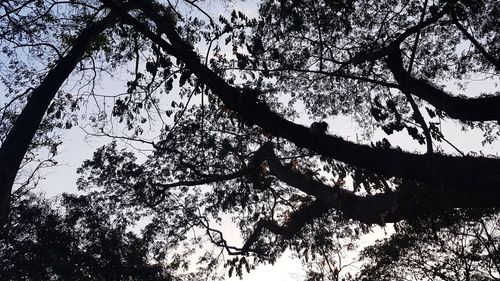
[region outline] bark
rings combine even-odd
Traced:
[[[66,80],[82,57],[91,45],[93,40],[116,20],[114,17],[108,16],[102,20],[94,23],[86,27],[75,40],[71,49],[67,54],[58,61],[54,68],[50,70],[39,86],[33,91],[25,106],[13,125],[0,149],[0,225],[4,225],[8,217],[10,206],[10,196],[16,176],[23,159],[48,107],[63,83]]]
[[[407,70],[404,68],[400,49],[395,46],[388,55],[387,62],[388,66],[403,92],[411,94],[425,100],[436,108],[445,112],[452,118],[474,121],[479,121],[500,120],[500,95],[474,98],[461,97],[457,96],[453,96],[438,88],[432,85],[428,82],[422,79],[418,79],[411,77]]]

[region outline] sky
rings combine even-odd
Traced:
[[[62,131],[61,135],[63,143],[56,158],[59,164],[58,166],[41,171],[45,179],[40,182],[39,189],[49,196],[56,196],[64,192],[78,192],[75,183],[77,178],[76,169],[81,165],[83,160],[89,159],[96,148],[108,143],[112,139],[105,137],[90,137],[84,130],[89,129],[77,126],[69,130]],[[263,265],[243,277],[244,281],[264,280],[283,281],[295,281],[304,279],[305,274],[300,260],[291,257],[289,252],[273,265]],[[453,121],[448,121],[443,124],[443,132],[453,143],[457,147],[466,153],[480,146],[483,137],[481,132],[476,130],[465,132]],[[348,117],[341,116],[331,121],[329,128],[329,133],[341,136],[348,140],[354,141],[358,140],[357,132],[358,128],[355,122]],[[416,144],[403,133],[396,133],[388,137],[379,130],[374,133],[375,140],[385,137],[389,139],[391,143],[396,144],[406,150],[411,151],[425,152],[425,147]],[[232,9],[231,5],[247,12],[256,11],[254,1],[241,2],[221,3],[210,8],[214,10],[214,18],[218,18],[217,13],[222,12],[226,13]],[[115,77],[116,81],[110,78],[104,80],[100,86],[102,92],[115,91],[124,85],[120,78]],[[479,81],[470,88],[469,94],[488,90],[494,87],[494,81]],[[378,227],[375,233],[364,238],[363,243],[369,244],[391,232],[390,226],[385,230]],[[487,144],[481,148],[481,153],[496,155],[500,149],[500,143],[497,141],[492,144]],[[443,151],[450,153],[456,153],[449,145],[442,144]],[[453,87],[451,83],[445,86],[454,92],[459,92],[459,89]],[[231,231],[231,225],[221,225],[225,229]],[[242,242],[238,237],[234,237],[234,242]],[[307,124],[311,120],[300,120],[298,121]],[[229,280],[239,280],[236,276]],[[237,232],[232,235],[237,236]]]
[[[83,129],[79,127],[75,127],[71,129],[63,131],[61,136],[63,141],[56,159],[60,164],[56,167],[46,168],[41,172],[45,179],[41,181],[37,190],[43,192],[49,197],[60,195],[62,193],[80,193],[76,187],[76,181],[78,177],[76,169],[81,166],[82,161],[90,158],[95,150],[97,148],[108,143],[112,139],[105,137],[96,137],[87,135]],[[264,264],[259,266],[248,274],[244,274],[243,281],[258,281],[262,280],[285,281],[297,281],[304,280],[305,276],[305,272],[300,260],[291,256],[292,252],[288,251],[274,264]],[[228,219],[224,219],[218,227],[224,231],[225,237],[230,245],[242,245],[242,240],[235,225],[231,223]],[[376,226],[374,233],[363,238],[360,243],[365,246],[374,243],[375,240],[384,237],[393,230],[389,224],[385,229]],[[345,136],[348,132],[352,138],[355,127],[355,123],[347,118],[341,118],[336,122],[332,123],[334,127],[341,129],[335,133],[341,134],[343,130]],[[355,253],[345,258],[349,261],[356,258]],[[238,277],[234,276],[226,280],[240,280]]]
[[[56,196],[64,192],[78,192],[75,183],[77,178],[76,169],[81,165],[82,161],[91,157],[95,149],[108,143],[112,139],[105,137],[96,137],[87,135],[81,127],[75,127],[70,130],[62,131],[62,143],[59,154],[56,158],[61,165],[42,171],[46,178],[41,182],[39,188],[49,196]],[[244,276],[243,281],[271,280],[276,281],[299,281],[305,279],[305,272],[300,260],[294,257],[288,252],[273,265],[261,265]],[[465,151],[476,148],[482,139],[481,132],[477,131],[464,132],[452,124],[447,124],[444,128],[445,134],[453,140],[454,145]],[[330,124],[329,132],[353,141],[356,139],[357,124],[348,117],[339,117]],[[402,133],[389,136],[377,131],[374,138],[388,137],[391,142],[399,145],[406,150],[425,152],[425,146],[415,146],[414,141],[409,141],[407,136]],[[223,230],[230,245],[241,245],[242,241],[235,226],[226,220],[219,227]],[[374,243],[376,239],[380,239],[393,232],[390,224],[385,230],[377,226],[375,232],[362,238],[361,244],[365,246]],[[486,145],[482,149],[485,154],[494,154],[500,150],[498,141],[490,145]],[[351,260],[356,258],[355,252],[346,259]],[[240,280],[237,276],[227,280]],[[454,152],[450,147],[446,148],[450,153]]]

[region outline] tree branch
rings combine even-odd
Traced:
[[[413,78],[403,66],[401,51],[398,47],[394,47],[389,54],[386,62],[403,92],[409,93],[426,101],[438,109],[444,111],[452,118],[464,120],[477,121],[500,120],[500,96],[491,96],[472,98],[452,96],[444,91],[435,87],[425,80]]]
[[[249,125],[256,125],[276,136],[285,138],[299,146],[307,148],[324,156],[333,158],[358,167],[370,170],[375,173],[402,178],[424,181],[435,186],[451,192],[465,192],[484,195],[488,194],[477,206],[496,206],[500,200],[500,160],[483,157],[459,157],[444,155],[422,155],[403,152],[399,150],[366,146],[346,141],[339,137],[314,133],[306,127],[287,120],[274,112],[265,104],[254,99],[250,99],[239,89],[231,86],[214,72],[200,62],[199,57],[183,42],[179,42],[180,38],[173,26],[152,8],[142,10],[142,6],[151,5],[146,1],[135,0],[136,5],[152,20],[156,23],[160,33],[164,33],[171,43],[167,43],[159,34],[154,33],[136,19],[120,10],[116,10],[125,22],[132,25],[165,51],[184,62],[189,69],[197,76],[200,81],[210,87],[213,93],[219,97],[226,106],[238,113],[244,122]],[[101,0],[105,2],[110,2],[116,9],[116,4],[110,0]]]
[[[315,219],[320,217],[326,213],[330,208],[319,200],[316,200],[311,203],[305,203],[297,210],[290,215],[284,225],[279,225],[276,221],[267,219],[262,219],[258,221],[253,231],[247,239],[241,250],[242,253],[248,252],[253,244],[258,240],[264,229],[266,229],[274,234],[279,235],[285,239],[290,239],[302,229],[306,225],[310,223]]]
[[[404,92],[405,95],[411,106],[414,113],[415,119],[420,125],[423,130],[426,141],[427,149],[427,153],[433,153],[432,139],[430,131],[428,126],[411,94]],[[408,75],[411,75],[412,70],[416,52],[420,35],[420,29],[415,36],[415,40],[413,45],[409,64],[408,69]],[[425,0],[423,8],[420,19],[420,25],[423,21],[425,16],[428,0]]]
[[[271,143],[267,143],[259,148],[251,162],[256,166],[265,161],[269,165],[270,173],[283,182],[300,190],[317,199],[310,203],[304,203],[299,209],[292,213],[282,225],[271,219],[261,219],[257,222],[253,231],[237,254],[247,253],[258,240],[264,229],[281,236],[285,239],[290,239],[295,235],[300,232],[303,227],[323,215],[331,209],[341,212],[344,218],[355,220],[363,223],[372,224],[376,223],[382,225],[386,223],[393,223],[403,220],[412,220],[422,215],[448,210],[452,208],[469,208],[489,206],[500,207],[498,197],[492,200],[488,199],[489,195],[484,193],[466,194],[443,192],[443,190],[435,186],[421,186],[417,190],[416,186],[407,186],[403,183],[395,192],[390,191],[373,195],[359,196],[348,190],[343,189],[339,186],[333,186],[327,185],[297,171],[281,164],[278,158],[275,154]]]
[[[496,69],[500,71],[500,60],[495,58],[485,50],[483,46],[469,33],[459,21],[455,13],[452,13],[452,18],[453,22],[457,27],[463,34],[475,47],[488,61],[494,65]]]
[[[438,186],[425,184],[419,186],[402,183],[395,192],[390,191],[373,195],[361,196],[340,187],[327,185],[295,170],[281,164],[274,152],[271,143],[263,145],[263,150],[272,175],[276,176],[279,180],[302,191],[307,194],[313,196],[326,207],[338,210],[347,218],[370,224],[375,223],[381,224],[389,222],[412,219],[432,211],[440,211],[452,208],[482,208],[486,206],[496,207],[500,206],[500,202],[489,198],[490,195],[479,192],[463,193],[444,190]]]
[[[250,173],[251,169],[244,169],[229,174],[221,175],[212,175],[206,178],[198,180],[186,181],[181,181],[167,184],[161,183],[154,183],[156,182],[151,183],[153,186],[160,187],[165,190],[171,188],[181,186],[195,186],[212,183],[217,182],[226,181],[238,178],[246,175]]]
[[[442,10],[437,13],[433,16],[427,19],[422,21],[418,24],[411,27],[407,29],[393,40],[393,41],[377,50],[373,51],[363,51],[357,54],[353,57],[347,61],[342,63],[344,65],[360,63],[367,61],[375,61],[384,57],[388,55],[391,51],[394,46],[398,46],[409,37],[419,32],[429,26],[437,22],[444,16],[450,12],[453,8],[455,1],[448,1],[442,9]]]

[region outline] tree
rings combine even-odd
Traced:
[[[455,280],[498,280],[500,274],[498,261],[498,218],[482,212],[478,213],[471,211],[444,215],[433,220],[424,220],[411,224],[403,223],[399,225],[398,233],[378,245],[369,247],[364,250],[363,255],[369,261],[361,271],[360,280],[404,280],[408,279]]]
[[[465,128],[483,130],[486,142],[493,142],[498,135],[500,97],[493,86],[487,94],[470,93],[466,96],[452,94],[441,85],[447,80],[466,90],[473,75],[496,82],[499,68],[498,27],[500,8],[496,1],[319,1],[261,1],[257,18],[252,18],[239,10],[219,17],[218,23],[196,0],[176,4],[142,0],[117,1],[103,0],[43,3],[39,1],[6,1],[1,19],[7,30],[3,36],[6,54],[17,59],[12,46],[22,46],[36,53],[49,45],[60,56],[38,85],[22,95],[19,115],[8,103],[3,113],[12,115],[0,152],[2,218],[7,217],[10,196],[16,173],[37,132],[42,124],[44,112],[50,112],[45,121],[57,123],[57,112],[67,112],[83,103],[81,92],[68,93],[69,107],[54,98],[78,63],[81,71],[119,71],[117,66],[131,66],[132,80],[128,82],[126,92],[101,98],[102,102],[113,99],[113,107],[98,106],[98,114],[91,119],[97,129],[95,134],[138,143],[152,150],[141,162],[132,152],[122,150],[116,142],[101,148],[80,169],[79,187],[93,193],[94,200],[119,207],[117,213],[122,215],[149,213],[155,224],[154,235],[168,238],[175,247],[190,236],[191,229],[202,229],[209,241],[232,255],[244,255],[228,262],[230,272],[263,261],[274,261],[286,248],[293,248],[302,257],[322,255],[333,251],[333,237],[354,239],[369,229],[367,225],[418,221],[468,209],[489,213],[500,203],[500,160],[495,157],[461,152],[441,131],[441,125],[452,121]],[[353,142],[330,133],[327,122],[340,115],[353,116],[366,138]],[[370,143],[374,129],[387,133],[404,132],[418,144],[425,145],[425,154],[404,151],[384,139]],[[233,215],[246,241],[240,246],[229,245],[212,223],[222,214]],[[63,16],[68,19],[73,35],[56,34],[49,39],[58,43],[55,47],[46,43],[45,32],[56,18]],[[119,121],[126,134],[118,135],[112,129],[112,120]],[[14,76],[23,81],[31,73],[18,71]],[[217,257],[204,255],[202,261],[212,264]],[[88,90],[96,101],[99,96],[91,85]],[[452,153],[443,149],[445,143],[457,150]],[[330,273],[338,278],[339,268],[332,267]],[[18,84],[7,84],[9,90],[23,87]],[[19,28],[37,23],[38,29]],[[98,78],[94,76],[86,80],[92,85]],[[457,226],[464,220],[455,219]]]
[[[32,194],[28,194],[14,204],[11,222],[0,231],[1,246],[0,257],[2,264],[0,268],[0,276],[4,280],[155,280],[173,280],[160,260],[156,260],[156,264],[152,264],[151,250],[154,246],[147,236],[139,237],[134,233],[125,231],[127,224],[127,220],[114,220],[98,206],[94,205],[89,199],[83,196],[78,197],[64,194],[61,201],[64,208],[55,208],[53,203],[42,197]]]

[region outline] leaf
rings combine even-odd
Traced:
[[[193,72],[187,71],[183,71],[179,79],[179,86],[181,87],[185,85],[185,84],[188,80],[192,73]]]
[[[150,73],[155,74],[157,71],[157,65],[153,62],[148,61],[147,63],[146,61],[146,71],[148,71]]]

